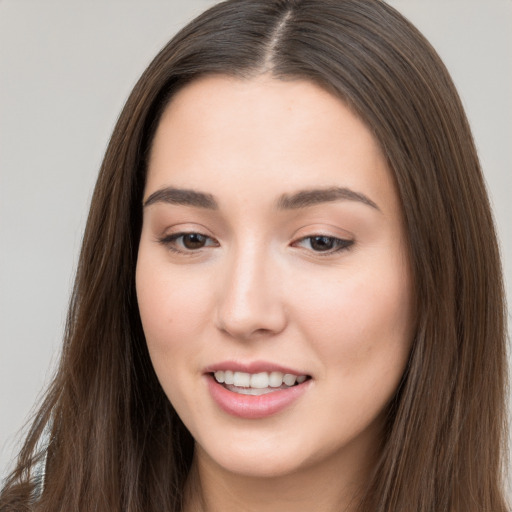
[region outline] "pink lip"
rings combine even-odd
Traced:
[[[268,417],[278,413],[289,407],[303,395],[309,387],[311,379],[306,380],[304,383],[296,385],[286,389],[281,389],[257,396],[240,394],[229,390],[215,380],[212,374],[206,374],[208,388],[211,396],[215,403],[225,412],[233,416],[246,419],[260,419]]]
[[[232,361],[224,361],[209,366],[204,369],[204,374],[213,373],[219,370],[225,371],[228,370],[235,372],[236,371],[248,373],[254,373],[278,371],[286,374],[301,375],[305,375],[307,374],[297,370],[272,363],[263,361],[255,361],[248,363],[244,363]]]

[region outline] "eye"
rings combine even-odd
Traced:
[[[293,244],[319,253],[333,253],[348,249],[355,242],[352,240],[341,239],[336,237],[321,235],[315,235],[302,238]]]
[[[196,232],[191,232],[187,233],[177,233],[166,236],[158,241],[174,252],[184,253],[197,251],[205,247],[213,246],[217,247],[219,245],[217,241],[210,237]]]
[[[191,250],[199,249],[205,246],[207,242],[208,238],[202,234],[196,233],[190,233],[181,235],[176,239],[181,239],[181,243],[186,249]]]

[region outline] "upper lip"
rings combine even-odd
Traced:
[[[207,366],[204,370],[204,373],[213,373],[217,371],[224,371],[229,370],[235,372],[241,372],[253,374],[264,372],[272,372],[276,371],[285,374],[290,374],[299,376],[302,375],[308,375],[308,373],[295,369],[271,362],[261,361],[242,362],[236,361],[224,361]]]

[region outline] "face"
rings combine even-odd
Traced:
[[[400,208],[391,173],[371,132],[339,99],[307,81],[282,81],[266,76],[245,80],[218,76],[202,78],[179,91],[163,114],[152,145],[144,197],[144,216],[136,274],[137,298],[152,363],[165,393],[195,439],[197,456],[223,470],[253,476],[275,476],[329,463],[359,467],[374,451],[382,426],[383,412],[396,390],[407,362],[412,334],[410,278]]]

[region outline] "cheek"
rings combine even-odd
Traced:
[[[410,348],[412,336],[412,325],[411,296],[409,278],[407,273],[403,271],[404,265],[383,265],[379,270],[373,266],[371,271],[355,270],[348,271],[344,278],[329,282],[327,286],[321,281],[311,282],[300,287],[311,291],[308,295],[301,295],[302,299],[301,310],[297,317],[302,319],[303,330],[308,332],[309,339],[314,341],[315,346],[322,358],[331,362],[330,367],[346,376],[359,376],[361,381],[368,379],[373,380],[372,376],[391,372],[401,376]],[[296,297],[301,293],[297,289]]]
[[[211,306],[200,282],[195,282],[194,277],[183,272],[170,272],[168,262],[160,262],[157,258],[148,256],[142,246],[139,254],[136,273],[136,285],[139,310],[149,352],[156,372],[165,388],[163,380],[170,380],[170,375],[178,375],[184,368],[183,362],[191,361],[189,354],[198,348],[192,342],[200,338],[198,334],[204,327],[205,312]]]
[[[314,345],[317,355],[324,362],[321,380],[325,385],[323,396],[331,411],[333,437],[340,425],[344,425],[348,432],[360,432],[372,425],[380,429],[379,418],[396,391],[406,366],[410,350],[412,337],[409,281],[407,277],[399,273],[381,274],[378,279],[371,273],[354,275],[329,286],[329,290],[321,292],[322,300],[313,298],[309,304],[309,308],[302,311],[302,329]],[[311,412],[314,417],[322,414],[321,403],[317,410]]]
[[[168,262],[159,260],[150,252],[140,248],[136,272],[136,284],[138,305],[149,354],[157,377],[167,397],[175,409],[185,413],[182,419],[189,422],[187,412],[195,409],[194,398],[197,394],[198,381],[190,380],[189,376],[197,373],[196,357],[201,353],[202,348],[198,344],[204,324],[205,310],[209,307],[207,299],[201,291],[201,283],[196,283],[192,277],[180,272],[170,272]]]

